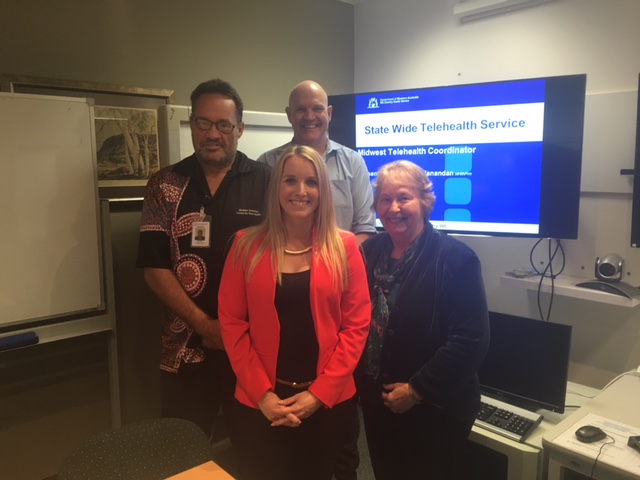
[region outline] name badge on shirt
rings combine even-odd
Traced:
[[[196,221],[192,223],[191,242],[191,248],[206,248],[210,247],[210,229],[211,223],[210,219],[211,217],[207,215],[200,221]]]

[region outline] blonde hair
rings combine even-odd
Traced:
[[[428,220],[433,210],[436,198],[432,191],[433,186],[424,169],[414,163],[407,160],[398,160],[385,165],[378,172],[376,181],[374,184],[374,209],[376,208],[382,186],[386,183],[396,185],[402,185],[407,187],[416,189],[420,200],[424,217]]]
[[[333,206],[331,186],[324,160],[320,154],[310,147],[294,145],[285,150],[274,166],[267,196],[267,212],[265,220],[259,225],[246,229],[238,242],[234,261],[240,261],[245,270],[247,281],[258,263],[268,248],[271,248],[271,261],[273,270],[280,284],[282,279],[282,267],[286,240],[279,195],[286,161],[293,157],[299,157],[312,163],[315,168],[318,179],[319,202],[312,221],[315,232],[313,252],[332,272],[334,284],[344,289],[347,285],[348,267],[345,249],[337,226]],[[257,249],[251,255],[252,246],[255,242],[259,242]]]

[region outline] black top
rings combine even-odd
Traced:
[[[278,314],[280,326],[280,346],[278,354],[277,371],[276,376],[280,379],[292,382],[305,382],[315,379],[317,366],[319,349],[313,319],[310,302],[310,270],[297,273],[282,273],[282,285],[276,284],[275,306]]]

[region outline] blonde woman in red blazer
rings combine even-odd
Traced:
[[[219,291],[219,315],[225,347],[237,377],[236,398],[239,402],[237,439],[234,444],[242,480],[262,479],[331,479],[335,460],[353,418],[357,413],[353,372],[360,358],[368,333],[371,310],[364,263],[355,235],[337,229],[331,197],[331,190],[323,159],[314,149],[302,146],[294,146],[285,151],[274,167],[269,191],[266,220],[258,226],[238,232],[227,258]]]

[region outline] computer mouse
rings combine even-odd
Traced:
[[[606,433],[600,428],[596,426],[590,425],[584,425],[576,430],[575,435],[577,439],[581,442],[586,443],[592,443],[606,438]]]

